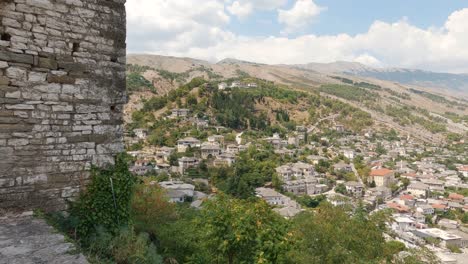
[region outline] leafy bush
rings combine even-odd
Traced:
[[[168,101],[166,97],[153,97],[148,100],[144,102],[143,111],[148,112],[152,111],[156,111],[163,108],[167,103]]]
[[[339,207],[335,207],[328,203],[322,203],[318,208],[317,213],[307,212],[298,215],[293,221],[293,232],[299,241],[289,254],[293,264],[294,263],[381,263],[387,256],[384,255],[386,244],[382,232],[385,228],[386,215],[381,212],[369,215],[361,208],[358,208],[353,215]]]
[[[135,193],[131,204],[132,212],[132,217],[134,221],[134,224],[137,230],[144,231],[154,235],[158,234],[158,229],[160,225],[172,220],[176,219],[175,205],[169,202],[165,191],[156,184],[152,184],[150,183],[156,179],[147,178],[135,187]]]
[[[101,228],[97,229],[95,234],[91,235],[90,242],[89,252],[96,261],[97,262],[102,263],[104,262],[124,264],[128,263],[151,264],[158,264],[163,263],[162,258],[157,253],[156,248],[149,238],[148,234],[144,233],[137,234],[132,227],[123,227],[118,230],[116,234],[112,234]]]
[[[280,263],[290,245],[292,234],[288,233],[288,225],[285,219],[273,212],[265,201],[253,201],[233,199],[221,194],[217,198],[207,202],[198,223],[199,228],[203,231],[202,247],[209,253],[209,263]]]
[[[113,167],[106,169],[93,168],[91,181],[85,192],[81,193],[79,199],[71,205],[70,216],[74,219],[78,219],[77,227],[78,237],[85,239],[95,232],[98,226],[103,228],[111,233],[117,232],[120,227],[128,224],[130,219],[130,203],[135,179],[128,170],[128,168],[124,155],[119,155],[116,159],[116,163]]]

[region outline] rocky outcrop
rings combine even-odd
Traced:
[[[48,210],[60,210],[66,207],[66,200],[75,196],[86,182],[92,165],[104,166],[113,162],[116,153],[123,151],[122,109],[126,101],[125,88],[125,59],[126,53],[125,0],[0,0],[0,208],[24,210],[32,208],[42,208]]]

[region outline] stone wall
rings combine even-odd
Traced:
[[[89,176],[89,169],[92,165],[103,166],[113,162],[116,153],[123,151],[122,109],[126,101],[125,88],[125,0],[0,0],[0,209],[27,210],[35,208],[50,210],[65,209],[67,199],[76,196]]]

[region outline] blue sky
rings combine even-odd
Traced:
[[[413,25],[423,28],[436,27],[442,27],[449,15],[454,12],[468,6],[468,2],[460,1],[422,0],[393,0],[389,1],[369,0],[315,0],[316,4],[327,8],[315,21],[302,32],[323,35],[346,33],[354,35],[355,34],[366,32],[374,21],[379,20],[387,22],[394,22],[406,17]],[[233,19],[231,24],[227,28],[237,33],[249,36],[263,36],[278,35],[283,27],[277,20],[277,15],[275,11],[261,11],[244,20]],[[285,7],[290,8],[294,5],[294,1],[289,0]]]
[[[354,61],[375,67],[392,67],[415,68],[446,72],[468,73],[468,1],[454,0],[449,1],[433,0],[394,0],[390,1],[368,0],[127,0],[128,32],[128,52],[190,57],[214,62],[228,57],[270,64],[286,63],[291,64],[314,62]]]

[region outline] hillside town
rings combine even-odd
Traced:
[[[206,200],[216,196],[219,190],[211,172],[219,173],[221,169],[237,170],[239,159],[245,161],[248,152],[262,153],[274,166],[270,180],[254,186],[254,195],[266,201],[277,213],[286,218],[291,218],[301,212],[313,209],[320,202],[326,200],[335,206],[353,208],[364,207],[371,212],[386,210],[392,213],[392,220],[387,222],[389,229],[388,235],[403,243],[410,248],[425,246],[433,250],[443,263],[462,263],[457,261],[468,257],[468,229],[464,226],[468,221],[468,167],[465,142],[461,140],[450,145],[436,145],[414,139],[409,135],[400,135],[394,130],[375,131],[370,128],[355,133],[331,118],[327,123],[319,127],[305,124],[299,125],[287,131],[276,132],[260,137],[251,137],[249,130],[238,130],[225,127],[209,117],[201,118],[188,108],[173,108],[166,111],[167,115],[161,117],[175,127],[184,127],[185,131],[181,132],[173,145],[154,146],[150,143],[147,129],[137,128],[127,133],[126,142],[129,149],[138,146],[136,150],[128,151],[134,161],[130,171],[139,176],[153,176],[160,181],[158,185],[167,190],[171,201],[177,203],[190,203],[193,208],[200,208]],[[248,89],[257,85],[234,82],[230,84],[223,82],[218,85],[218,90],[225,92],[228,88]]]
[[[28,263],[203,264],[468,264],[468,19],[468,8],[465,1],[204,0],[0,0],[0,264]]]

